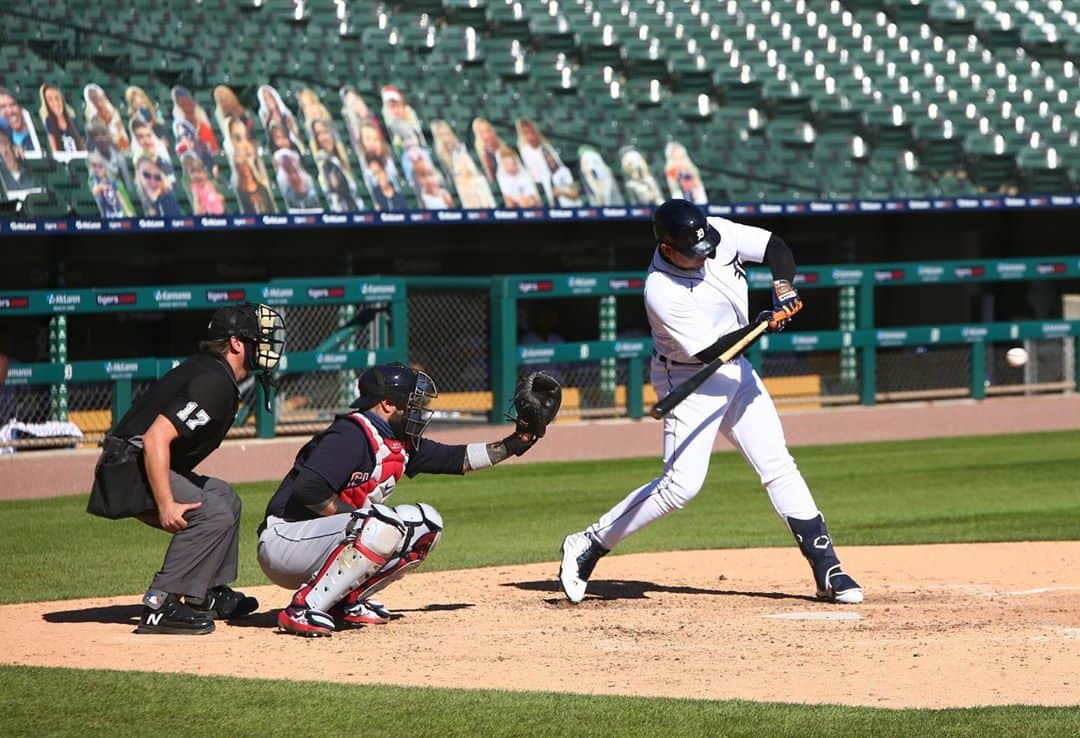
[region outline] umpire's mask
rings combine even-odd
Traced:
[[[251,372],[259,372],[259,381],[263,388],[267,410],[270,410],[270,391],[272,387],[272,373],[278,364],[283,353],[285,342],[285,326],[282,315],[265,304],[243,303],[219,308],[212,317],[208,327],[208,337],[212,340],[235,336],[245,344],[244,366]]]

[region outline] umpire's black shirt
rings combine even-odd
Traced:
[[[173,424],[180,435],[171,445],[171,470],[183,473],[191,470],[219,446],[233,423],[239,406],[239,389],[232,369],[223,358],[201,351],[171,370],[138,399],[120,421],[111,435],[127,438],[143,435],[158,416],[163,415]]]

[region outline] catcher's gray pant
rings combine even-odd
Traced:
[[[184,475],[170,470],[170,481],[174,499],[180,503],[202,502],[202,506],[190,510],[184,515],[188,526],[173,534],[161,570],[155,575],[151,587],[168,593],[203,598],[210,588],[232,582],[237,575],[239,532],[242,502],[233,489],[223,480],[191,473]],[[156,510],[141,517],[144,523],[160,528]]]
[[[350,512],[308,520],[289,522],[274,516],[268,517],[266,528],[260,536],[257,555],[261,568],[272,582],[287,589],[296,589],[309,580],[323,565],[333,550],[344,541],[346,528],[352,518]]]

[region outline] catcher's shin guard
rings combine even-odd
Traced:
[[[435,508],[425,502],[416,505],[406,504],[395,506],[394,511],[401,519],[406,532],[396,555],[389,559],[386,564],[358,586],[349,596],[352,601],[367,600],[373,594],[383,589],[409,572],[420,566],[440,540],[443,528],[443,522],[441,516]]]
[[[362,511],[355,511],[346,532],[346,540],[333,550],[322,567],[296,594],[302,597],[294,597],[294,604],[301,599],[307,607],[325,612],[382,567],[400,548],[405,530],[399,517],[394,511],[384,505],[374,505]]]
[[[863,600],[863,591],[853,578],[844,572],[834,549],[822,515],[818,514],[815,518],[804,520],[789,517],[785,519],[804,556],[809,562],[813,572],[817,588],[817,597],[835,602],[849,604],[860,604]]]

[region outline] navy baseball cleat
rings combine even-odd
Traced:
[[[564,540],[561,548],[562,558],[559,574],[559,580],[565,595],[570,602],[579,603],[583,600],[589,579],[598,560],[609,552],[586,532],[569,534]]]
[[[204,613],[200,613],[181,601],[177,595],[155,592],[144,597],[144,607],[136,633],[145,634],[201,635],[213,632],[215,628],[214,620]]]
[[[841,570],[839,563],[829,570],[825,577],[825,588],[818,587],[817,598],[843,604],[859,604],[863,602],[863,590],[852,578]]]

